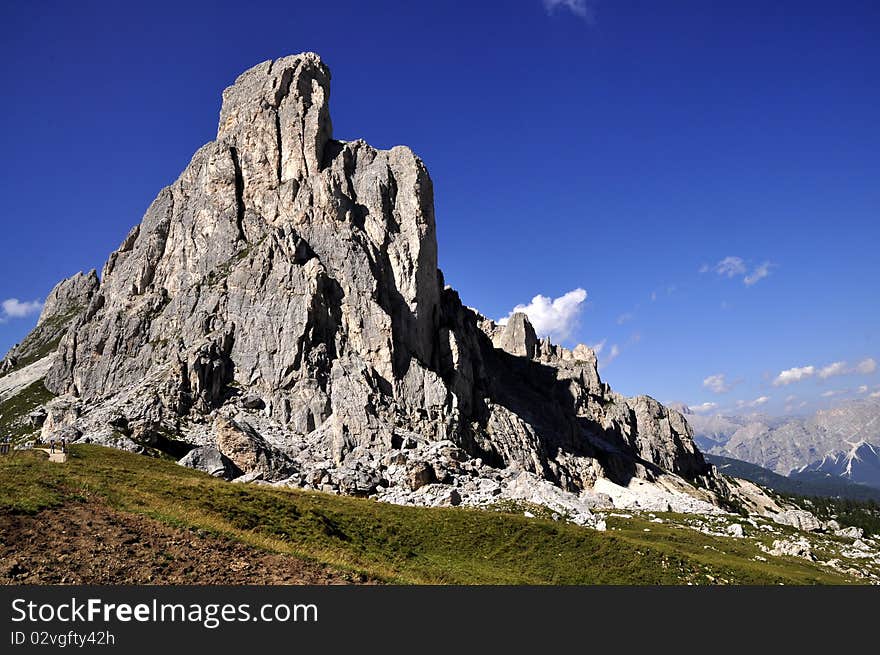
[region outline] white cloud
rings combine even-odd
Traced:
[[[733,256],[728,256],[717,263],[714,269],[718,275],[725,276],[729,278],[741,275],[745,275],[747,270],[744,260],[742,258]]]
[[[762,279],[766,278],[770,274],[770,270],[773,265],[770,261],[766,261],[752,268],[751,272],[749,272],[749,265],[743,258],[736,256],[727,256],[712,267],[704,264],[700,269],[700,273],[704,273],[713,271],[722,277],[732,278],[739,277],[743,277],[743,283],[747,286],[752,286]]]
[[[582,306],[587,296],[587,292],[581,288],[577,288],[555,299],[550,298],[539,294],[534,297],[528,305],[516,305],[507,317],[499,320],[500,324],[504,325],[513,313],[524,312],[528,317],[539,337],[549,336],[555,340],[566,340],[577,325],[577,320],[583,308]]]
[[[708,389],[714,393],[719,394],[728,392],[732,387],[726,380],[725,374],[720,373],[718,374],[710,375],[703,380],[703,387]]]
[[[855,374],[868,375],[873,373],[877,370],[877,365],[875,360],[870,357],[859,362],[852,368],[846,367],[846,362],[836,362],[823,369],[823,372],[833,368],[831,375],[836,375]],[[829,375],[822,377],[831,377]]]
[[[820,378],[825,379],[847,373],[847,366],[845,361],[839,361],[828,365],[819,370],[818,375]]]
[[[746,286],[751,286],[753,285],[770,274],[771,262],[764,262],[753,269],[753,270],[750,274],[745,276],[743,280]]]
[[[642,336],[638,333],[634,333],[626,343],[622,346],[618,344],[611,344],[606,356],[600,363],[601,366],[606,366],[614,361],[626,349],[640,342]],[[605,347],[606,340],[604,340],[597,345],[601,348]]]
[[[617,324],[622,325],[627,322],[632,320],[634,318],[634,314],[630,312],[622,314],[617,318]]]
[[[791,403],[797,399],[797,396],[793,394],[787,396],[785,400],[786,403]]]
[[[655,302],[657,299],[657,292],[655,291],[654,290],[651,294],[650,298],[651,302]]]
[[[773,381],[773,386],[783,386],[806,379],[813,376],[815,372],[815,367],[811,365],[810,366],[798,367],[793,368],[782,371]]]
[[[838,390],[832,390],[826,391],[821,394],[822,397],[827,398],[833,397],[849,393],[851,391],[848,389],[842,389]]]
[[[872,358],[867,358],[858,363],[855,368],[855,372],[861,374],[866,375],[874,373],[877,369],[877,365],[876,361]]]
[[[858,387],[858,393],[860,394],[864,394],[868,392],[868,385],[862,385]]]
[[[619,355],[621,351],[617,344],[613,344],[610,349],[609,353],[606,359],[604,360],[603,365],[607,365],[614,361]]]
[[[588,23],[592,24],[595,20],[595,15],[592,8],[588,5],[586,0],[543,0],[543,4],[548,14],[552,13],[558,9],[565,9],[584,20]]]
[[[833,377],[856,374],[867,375],[874,373],[877,369],[877,362],[872,358],[866,358],[851,368],[846,361],[837,361],[820,368],[811,365],[782,371],[773,382],[774,386],[782,386],[803,380],[816,375],[821,379],[825,380]]]
[[[770,401],[770,397],[766,396],[761,396],[751,401],[741,400],[737,401],[737,407],[746,407],[755,408],[763,405]]]
[[[876,391],[876,392],[871,393],[869,397],[874,398],[880,398],[880,391]]]
[[[709,402],[705,402],[699,405],[689,407],[693,412],[700,413],[708,412],[714,409],[718,406],[717,403]]]
[[[602,352],[607,341],[607,339],[603,339],[603,340],[591,346],[592,350],[594,351],[597,356]]]
[[[43,303],[37,300],[23,302],[15,298],[11,298],[5,300],[0,303],[0,308],[2,308],[2,312],[0,312],[0,321],[4,322],[9,319],[24,318],[41,311]]]

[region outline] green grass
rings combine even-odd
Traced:
[[[202,529],[226,536],[258,548],[297,555],[395,583],[514,584],[704,584],[716,581],[756,584],[845,583],[848,579],[805,562],[754,562],[755,548],[744,541],[712,537],[690,530],[633,520],[609,519],[609,525],[620,529],[603,533],[562,522],[524,517],[518,506],[510,513],[461,508],[412,508],[319,493],[227,483],[165,461],[92,445],[75,445],[67,465],[50,464],[39,453],[21,452],[0,459],[0,511],[32,512],[85,498],[99,499],[122,511],[143,514],[173,525]]]
[[[53,468],[47,465],[48,456],[41,452],[14,452],[12,454],[0,457],[0,511],[31,513],[60,505],[66,497],[74,495],[61,492],[66,479],[65,471],[57,465]]]
[[[724,583],[757,584],[840,584],[840,575],[800,558],[779,558],[767,556],[757,550],[751,539],[720,538],[681,526],[688,516],[657,512],[656,517],[663,519],[665,523],[656,523],[636,518],[622,520],[613,517],[608,520],[609,527],[616,528],[615,533],[626,539],[644,544],[665,552],[676,553],[689,559],[696,559],[708,567],[704,575],[711,575],[716,581]],[[756,538],[768,546],[780,536],[763,534]],[[795,534],[794,529],[777,526],[784,534]],[[767,562],[754,560],[756,554],[764,556]]]

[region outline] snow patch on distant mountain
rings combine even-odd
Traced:
[[[705,452],[750,462],[784,475],[795,472],[818,471],[874,486],[880,485],[880,458],[877,454],[880,449],[880,399],[864,399],[845,403],[831,409],[821,410],[808,417],[772,417],[760,414],[742,415],[706,415],[684,412],[694,432],[695,443]]]
[[[825,455],[822,459],[802,467],[798,472],[812,471],[841,477],[853,482],[880,488],[880,448],[868,442],[862,441],[854,445],[847,451],[836,451]]]

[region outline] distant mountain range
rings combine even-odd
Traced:
[[[867,442],[860,442],[846,452],[837,451],[828,454],[821,460],[805,466],[795,473],[801,475],[805,473],[815,472],[819,474],[838,477],[856,483],[880,488],[880,448]]]
[[[845,403],[833,409],[821,410],[808,417],[772,417],[760,414],[742,415],[700,415],[683,406],[679,407],[694,430],[695,441],[703,452],[755,464],[783,476],[803,478],[810,473],[840,479],[880,489],[880,399],[864,399]]]
[[[705,458],[723,474],[752,481],[765,487],[781,493],[803,496],[812,496],[846,498],[854,500],[880,502],[880,489],[851,482],[836,475],[814,471],[795,472],[790,476],[784,476],[752,463],[717,455],[707,454]]]

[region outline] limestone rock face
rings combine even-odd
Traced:
[[[494,346],[514,355],[524,356],[530,359],[534,358],[538,341],[535,331],[531,325],[526,314],[517,312],[513,314],[506,325],[495,331],[492,340]]]
[[[88,274],[80,273],[57,284],[47,297],[44,303],[39,320],[38,325],[43,324],[63,316],[79,313],[87,307],[99,286],[99,281],[96,271],[92,270]]]
[[[242,471],[305,486],[362,494],[387,493],[390,467],[401,467],[400,484],[426,494],[461,478],[462,457],[474,472],[512,467],[576,494],[591,487],[599,476],[624,484],[634,477],[650,481],[667,474],[712,484],[713,473],[694,446],[684,417],[647,397],[624,399],[600,380],[595,353],[584,345],[571,350],[538,339],[525,314],[516,314],[502,327],[464,306],[438,270],[432,183],[423,162],[405,146],[381,152],[360,141],[334,141],[329,112],[330,72],[317,55],[306,53],[263,63],[243,73],[224,93],[217,138],[197,151],[179,178],[161,192],[104,267],[99,285],[95,276],[62,283],[84,305],[62,340],[45,384],[77,406],[76,415],[52,416],[48,424],[78,424],[89,439],[120,438],[109,423],[120,418],[157,427],[193,444],[214,448]],[[438,442],[449,443],[447,463],[427,466],[415,455]],[[61,291],[45,310],[63,304]],[[206,450],[212,466],[221,460]]]

